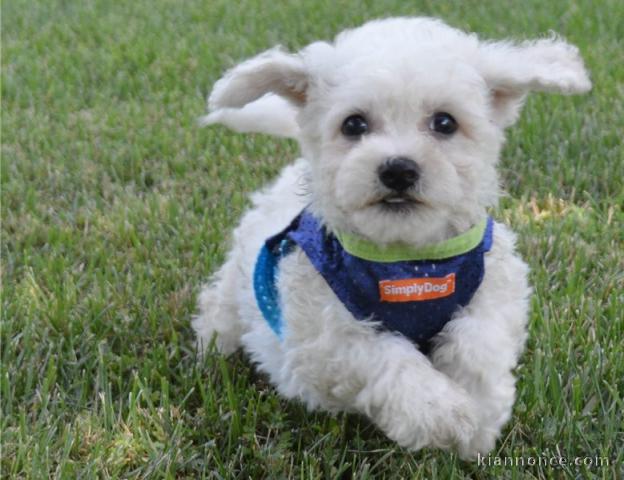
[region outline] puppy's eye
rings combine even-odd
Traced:
[[[362,115],[356,114],[357,115],[352,115],[346,118],[343,122],[341,129],[342,134],[347,137],[355,138],[360,136],[368,132],[369,127],[367,121]]]
[[[429,128],[433,131],[445,135],[451,135],[457,131],[458,127],[457,122],[453,116],[448,113],[444,112],[436,112],[432,117],[430,121]]]

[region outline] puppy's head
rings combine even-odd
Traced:
[[[305,157],[310,161],[312,208],[330,229],[348,231],[381,244],[392,242],[419,244],[434,242],[467,229],[485,215],[485,208],[495,202],[499,188],[495,168],[504,138],[502,131],[516,120],[526,94],[531,91],[584,92],[592,87],[576,48],[555,37],[526,43],[485,42],[430,18],[398,18],[370,22],[359,28],[341,33],[332,44],[319,41],[292,55],[275,48],[237,66],[218,81],[209,99],[209,109],[241,108],[268,93],[282,97],[297,111],[298,137]]]

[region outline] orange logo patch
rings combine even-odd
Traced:
[[[432,277],[407,279],[397,280],[384,280],[379,282],[379,288],[381,301],[388,302],[398,302],[421,301],[445,297],[454,293],[455,289],[455,272],[443,277],[434,278]]]

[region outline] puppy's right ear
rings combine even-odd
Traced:
[[[298,55],[286,53],[278,47],[267,51],[238,65],[226,73],[214,86],[213,90],[208,99],[208,106],[210,111],[233,108],[240,108],[268,93],[277,94],[296,106],[301,106],[306,100],[306,92],[308,85],[308,78],[302,58]]]
[[[587,92],[592,88],[589,75],[579,54],[578,48],[553,35],[553,37],[516,44],[505,42],[486,42],[480,46],[481,60],[481,71],[491,92],[494,121],[506,127],[514,123],[528,93],[534,91],[574,94]]]

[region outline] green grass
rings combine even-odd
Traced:
[[[3,478],[11,478],[533,478],[616,478],[624,473],[624,321],[623,154],[621,136],[624,131],[624,4],[617,0],[486,2],[380,0],[359,2],[317,0],[278,2],[216,0],[177,2],[165,0],[55,2],[15,0],[2,3],[2,368],[0,380]],[[367,19],[392,14],[430,14],[492,38],[538,36],[552,28],[580,47],[596,85],[590,95],[579,97],[531,96],[518,125],[510,131],[502,162],[502,174],[508,193],[496,214],[519,233],[519,249],[531,265],[534,294],[528,348],[519,369],[518,398],[512,419],[496,452],[500,456],[552,455],[609,457],[609,467],[484,467],[429,449],[414,455],[397,447],[361,417],[307,412],[298,403],[283,401],[241,354],[226,360],[213,353],[200,363],[194,357],[190,324],[198,286],[222,261],[231,231],[247,204],[247,194],[269,180],[298,153],[295,144],[259,136],[239,136],[221,128],[199,129],[195,119],[204,112],[204,97],[225,67],[279,42],[294,49]]]

